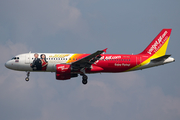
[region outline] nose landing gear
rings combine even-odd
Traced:
[[[26,76],[25,81],[29,82],[27,81],[29,81],[30,72],[27,72],[27,78]]]

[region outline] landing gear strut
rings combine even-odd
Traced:
[[[85,76],[85,68],[82,68],[80,71],[84,74],[81,74],[82,78],[82,82],[85,86],[88,82],[87,80],[88,78],[86,74]]]
[[[88,82],[87,78],[88,79],[87,75],[83,75],[82,78],[82,82],[85,86]]]
[[[25,79],[28,83],[29,79],[30,72],[27,72],[27,77]]]

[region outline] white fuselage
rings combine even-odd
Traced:
[[[31,63],[33,63],[34,57],[34,53],[28,53],[26,54],[21,54],[14,57],[15,58],[20,58],[18,59],[12,59],[6,62],[5,65],[6,67],[14,70],[23,71],[33,71],[31,67],[30,66]],[[46,56],[46,60],[48,61],[48,65],[46,71],[43,72],[56,72],[55,65],[58,64],[67,63],[67,62],[69,59],[73,54],[65,53],[66,54],[62,53],[64,54],[59,53],[42,53],[45,54]],[[37,53],[40,55],[43,54],[41,53]]]

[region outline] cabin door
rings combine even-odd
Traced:
[[[136,59],[136,65],[140,65],[141,63],[141,56],[137,56]]]
[[[25,64],[30,64],[30,54],[26,54],[25,59]]]

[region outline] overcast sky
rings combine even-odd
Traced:
[[[180,33],[180,0],[150,0],[148,1],[142,0],[60,0],[0,0],[0,7],[0,71],[0,120],[48,120],[52,119],[59,120],[134,120],[180,120],[180,75],[179,71],[180,65],[179,61],[180,59],[179,51],[180,41],[179,37]],[[31,73],[29,82],[25,82],[26,72],[13,71],[5,68],[4,63],[15,55],[31,51],[45,53],[49,52],[70,53],[92,53],[101,49],[108,48],[107,53],[124,54],[140,53],[154,38],[163,28],[172,28],[172,32],[167,51],[167,54],[171,54],[175,58],[176,62],[161,66],[140,71],[124,73],[117,73],[95,74],[88,75],[89,81],[87,85],[82,85],[81,81],[81,77],[76,78],[66,81],[59,81],[55,79],[55,73]]]

